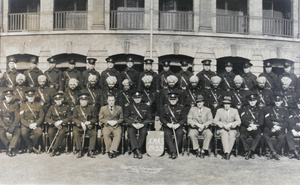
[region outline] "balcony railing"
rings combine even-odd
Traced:
[[[289,19],[285,19],[269,18],[263,18],[263,34],[268,35],[281,36],[292,37],[293,35],[293,21]]]
[[[159,14],[159,29],[162,30],[184,31],[193,31],[193,12],[191,11],[176,11],[172,12],[168,11],[160,11]]]
[[[32,30],[39,30],[40,28],[40,14],[35,12],[36,13],[9,13],[9,31],[15,31]]]
[[[111,10],[110,13],[110,29],[121,30],[135,30],[144,29],[144,16],[145,12],[143,11],[128,11],[124,10],[118,11]]]
[[[54,30],[82,30],[87,29],[87,12],[85,11],[57,11],[59,12],[54,12]]]
[[[216,26],[216,30],[217,32],[230,33],[236,33],[245,34],[249,33],[249,16],[228,15],[225,15],[217,14]]]

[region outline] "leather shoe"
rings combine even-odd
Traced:
[[[246,153],[245,159],[248,160],[249,160],[249,159],[251,155],[251,151],[250,151]]]
[[[279,156],[275,151],[273,154],[273,158],[276,160],[280,160],[279,157]]]
[[[108,152],[109,159],[110,157],[112,159],[113,158],[113,154],[110,152]]]
[[[56,156],[59,156],[60,154],[59,150],[58,152],[57,150],[55,153]]]
[[[293,150],[294,155],[297,160],[300,160],[300,156],[296,150]]]
[[[137,158],[140,159],[144,158],[143,157],[141,151],[138,149],[136,149]]]
[[[50,157],[54,157],[55,156],[55,152],[53,150],[50,154]]]
[[[201,153],[200,151],[200,158],[204,159],[202,158],[206,157],[203,155],[205,154],[203,150]]]
[[[227,153],[224,154],[224,159],[227,160],[231,159],[230,158],[229,154]]]
[[[13,157],[11,149],[7,150],[6,154],[10,157]]]
[[[28,154],[32,153],[32,149],[28,149],[27,148],[26,153],[30,153]]]
[[[89,151],[87,155],[87,156],[91,158],[95,158],[93,151]]]
[[[77,157],[78,158],[84,157],[83,156],[83,155],[82,151],[79,151]]]
[[[40,154],[40,152],[34,147],[31,149],[35,152],[33,153]]]
[[[13,150],[11,152],[12,156],[16,156],[16,152],[15,149],[11,149]]]
[[[112,155],[114,159],[115,158],[117,157],[117,152],[113,151]]]
[[[177,157],[177,155],[173,152],[172,154],[171,152],[171,157],[172,159],[176,159]]]

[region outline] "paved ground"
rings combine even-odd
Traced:
[[[232,157],[230,161],[222,160],[220,156],[216,157],[212,156],[204,159],[200,159],[193,156],[184,156],[174,160],[169,159],[167,155],[156,158],[149,157],[145,155],[142,160],[134,159],[133,157],[126,154],[115,159],[109,159],[107,155],[98,155],[94,160],[85,156],[78,160],[74,154],[63,154],[60,156],[51,158],[45,153],[40,155],[32,154],[20,154],[16,157],[12,158],[1,152],[0,157],[1,165],[0,184],[138,184],[136,185],[145,184],[257,184],[299,184],[300,178],[299,172],[300,170],[300,161],[283,157],[280,161],[268,160],[264,157],[257,157],[253,160],[246,161],[243,157]]]

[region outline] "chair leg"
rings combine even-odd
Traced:
[[[68,153],[68,148],[69,138],[69,134],[67,134],[66,137],[66,142],[65,151],[67,155]]]
[[[217,138],[215,138],[214,143],[215,144],[214,153],[215,157],[217,157]]]
[[[187,154],[189,157],[190,151],[190,143],[191,141],[189,135],[187,138],[187,146],[188,144],[187,149]]]

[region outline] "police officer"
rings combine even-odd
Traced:
[[[287,108],[288,109],[295,109],[296,107],[296,98],[297,96],[295,91],[293,87],[291,87],[292,81],[292,79],[288,77],[285,76],[280,79],[281,84],[281,88],[275,93],[283,96],[283,104],[282,106]]]
[[[89,94],[87,93],[81,93],[78,95],[80,105],[76,106],[73,111],[72,121],[74,122],[73,130],[74,138],[77,150],[79,150],[77,158],[80,158],[84,156],[83,152],[84,148],[84,146],[82,146],[82,140],[81,142],[82,134],[86,133],[89,137],[88,157],[95,158],[94,153],[96,142],[97,133],[95,129],[95,125],[97,122],[97,113],[95,107],[92,105],[88,105],[88,100]]]
[[[83,86],[82,88],[86,87],[86,86],[88,83],[88,78],[90,74],[96,75],[97,77],[97,86],[98,84],[101,88],[101,77],[99,72],[95,70],[95,64],[97,60],[96,58],[87,58],[87,68],[86,70],[82,72],[82,86]]]
[[[283,96],[281,95],[275,95],[274,102],[275,100],[275,106],[269,108],[268,112],[265,116],[265,121],[266,127],[265,125],[263,137],[271,153],[271,158],[273,157],[274,159],[279,160],[279,157],[277,153],[281,150],[283,143],[285,139],[285,130],[287,127],[289,123],[289,113],[287,109],[282,106],[283,102]],[[277,140],[277,142],[274,149],[274,147],[270,137],[275,136],[276,136]]]
[[[36,57],[32,57],[28,60],[30,63],[30,68],[24,72],[24,76],[25,75],[27,80],[28,86],[33,87],[39,86],[38,85],[38,76],[43,75],[43,73],[38,67],[37,69],[38,58]]]
[[[179,81],[179,88],[183,90],[189,89],[188,88],[190,85],[189,81],[190,77],[194,74],[188,70],[189,66],[189,65],[188,61],[183,60],[185,61],[180,61],[181,67],[181,71],[179,71],[176,75]]]
[[[277,73],[276,75],[273,71],[272,73],[272,64],[269,62],[265,62],[264,65],[264,72],[259,75],[259,77],[263,77],[262,76],[266,78],[266,83],[265,88],[268,89],[272,90],[272,91],[277,89],[279,84],[278,83],[278,78]]]
[[[125,108],[129,106],[133,101],[132,102],[132,98],[131,93],[132,95],[131,85],[129,79],[124,79],[122,83],[123,88],[120,92],[119,97],[119,104],[123,109],[124,111],[125,109]]]
[[[72,112],[74,108],[76,106],[78,101],[77,102],[77,98],[79,93],[79,87],[78,89],[79,81],[77,80],[78,79],[72,78],[69,80],[69,84],[67,89],[65,90],[64,95],[65,100],[68,105],[71,109]]]
[[[213,118],[211,110],[207,107],[204,106],[204,98],[201,94],[196,97],[196,106],[192,107],[189,111],[187,118],[187,123],[188,123],[190,127],[189,132],[189,136],[191,139],[193,147],[193,150],[195,150],[198,157],[203,158],[205,153],[208,153],[209,146],[213,135],[209,127],[213,122]],[[203,135],[204,138],[203,145],[202,149],[200,149],[198,140],[198,136],[199,134]]]
[[[132,87],[132,89],[136,90],[138,86],[138,83],[139,73],[134,67],[134,62],[135,62],[133,58],[132,57],[128,57],[130,58],[127,58],[126,62],[126,66],[127,66],[125,70],[121,72],[121,79],[122,83],[125,79],[128,79],[131,87]]]
[[[249,158],[254,158],[254,155],[255,151],[261,140],[261,126],[263,125],[264,121],[264,115],[260,108],[257,105],[258,99],[257,94],[253,93],[252,93],[247,96],[248,104],[250,104],[246,106],[241,109],[241,121],[242,121],[241,125],[240,138],[243,144],[245,152],[245,159],[249,161]],[[250,135],[253,139],[252,143],[247,142],[247,137],[248,139]]]
[[[212,112],[213,116],[215,116],[217,109],[220,108],[220,107],[222,100],[223,95],[224,97],[225,91],[219,87],[221,80],[221,78],[220,77],[216,75],[217,76],[212,76],[211,79],[212,84],[210,89],[206,89],[205,91],[205,95],[207,99],[206,106],[210,108]]]
[[[225,91],[229,91],[234,88],[234,80],[233,82],[235,75],[236,77],[236,74],[232,72],[233,68],[233,64],[230,62],[226,62],[225,65],[225,70],[224,72],[220,74],[221,79],[222,77],[221,85],[220,83],[221,88],[225,90]]]
[[[43,123],[44,119],[44,115],[45,115],[41,104],[37,102],[35,102],[35,90],[33,89],[29,89],[25,91],[27,102],[21,104],[20,109],[21,131],[21,135],[23,139],[26,143],[28,148],[27,147],[27,152],[30,153],[33,151],[38,154],[40,153],[40,149],[36,149],[36,147],[41,138],[42,134],[41,124]],[[33,136],[30,135],[33,134]]]
[[[287,61],[287,62],[284,63],[284,72],[281,74],[280,74],[278,79],[280,80],[284,77],[287,77],[291,79],[290,86],[290,88],[295,89],[297,89],[297,76],[291,71],[293,63],[292,65],[292,63]]]
[[[144,64],[145,68],[144,71],[139,74],[138,90],[139,89],[141,89],[143,84],[142,82],[142,78],[145,76],[152,76],[153,80],[152,81],[151,88],[159,89],[158,78],[158,74],[152,70],[152,63],[155,62],[151,59],[146,59],[145,61],[144,59]]]
[[[269,107],[273,105],[274,103],[274,95],[272,90],[268,88],[266,88],[267,81],[266,77],[262,76],[261,76],[257,78],[257,82],[258,86],[255,92],[257,92],[258,97],[257,98],[257,104],[261,109],[265,110],[265,107]]]
[[[64,98],[62,93],[57,93],[53,95],[53,97],[55,104],[50,107],[45,117],[45,121],[49,124],[48,130],[49,142],[54,144],[52,146],[52,151],[50,154],[51,158],[52,157],[56,155],[60,155],[59,148],[65,136],[68,131],[68,122],[70,122],[72,118],[72,113],[69,106],[65,104],[63,104]],[[56,139],[53,143],[53,141],[56,136]]]
[[[89,93],[89,103],[95,107],[98,113],[100,110],[101,106],[103,106],[103,96],[102,91],[98,85],[97,84],[97,76],[92,74],[90,74],[88,78],[88,84],[87,84],[85,92]]]
[[[253,64],[249,62],[245,62],[247,63],[244,63],[243,67],[244,73],[240,75],[242,76],[240,77],[242,77],[244,82],[244,86],[245,90],[252,90],[257,86],[257,82],[256,81],[257,77],[253,74],[252,75],[251,68],[253,65]]]
[[[26,80],[26,76],[20,73],[21,74],[18,74],[16,78],[16,82],[17,82],[15,87],[13,88],[15,89],[14,94],[14,100],[18,102],[20,104],[26,101],[25,90],[26,92],[27,88],[25,85]]]
[[[15,86],[16,84],[16,78],[18,74],[20,74],[20,72],[18,72],[16,68],[17,64],[15,63],[17,63],[17,59],[14,57],[9,57],[7,61],[8,65],[8,70],[5,72],[4,72],[2,80],[2,86],[6,87],[10,87],[11,88]]]
[[[7,88],[2,92],[5,98],[0,104],[0,138],[2,142],[5,146],[7,150],[6,154],[11,157],[15,156],[17,152],[17,147],[18,141],[20,137],[21,132],[19,126],[20,119],[19,112],[19,106],[13,99],[13,89],[9,88]],[[7,132],[11,134],[12,134],[12,138],[10,142],[9,141],[6,134]]]
[[[135,91],[132,96],[134,102],[128,106],[125,110],[124,115],[125,121],[128,125],[128,136],[130,140],[131,146],[132,151],[133,150],[134,154],[134,158],[142,159],[142,153],[141,151],[145,144],[145,141],[150,121],[152,117],[150,109],[150,106],[149,106],[144,103],[142,103],[142,92],[140,91]],[[137,132],[138,133],[138,137],[136,137]]]
[[[83,88],[82,82],[83,84],[82,76],[81,72],[76,68],[76,59],[68,59],[68,63],[69,63],[67,70],[63,72],[64,86],[64,88],[67,88],[69,83],[69,80],[72,78],[74,78],[78,80],[79,82],[79,87],[82,88]]]
[[[36,96],[39,101],[41,104],[45,113],[47,113],[47,112],[50,107],[52,103],[52,97],[55,92],[55,90],[46,86],[47,79],[45,75],[40,75],[38,78],[38,87],[36,87]]]
[[[109,77],[115,77],[117,80],[114,88],[121,89],[121,75],[119,71],[114,68],[114,62],[115,62],[112,58],[108,57],[109,58],[106,58],[107,65],[107,69],[104,70],[101,75],[100,87],[105,90],[110,88],[106,80]]]
[[[232,99],[232,107],[239,109],[247,104],[246,97],[248,93],[248,90],[245,90],[243,87],[242,89],[243,79],[240,75],[236,75],[234,79],[234,89],[232,89],[229,93]]]
[[[185,91],[184,98],[184,104],[187,110],[190,110],[191,107],[196,106],[196,98],[198,95],[202,95],[204,98],[204,103],[206,103],[205,101],[206,97],[204,91],[205,90],[200,89],[199,85],[198,87],[199,78],[196,76],[194,75],[190,77],[189,81],[190,85],[188,89]]]
[[[115,98],[115,104],[117,105],[121,105],[119,101],[120,97],[120,92],[118,88],[116,86],[117,82],[117,78],[114,76],[110,76],[106,78],[106,82],[108,86],[108,88],[104,89],[103,90],[103,101],[104,99],[103,104],[106,105],[107,105],[107,101],[106,101],[109,95],[113,95]]]
[[[45,75],[48,79],[49,85],[50,88],[54,88],[56,90],[60,90],[58,91],[63,92],[64,87],[63,84],[63,76],[61,71],[57,68],[56,67],[56,60],[52,57],[51,57],[46,60],[49,62],[49,69],[45,71]]]
[[[198,73],[197,75],[199,79],[199,85],[201,89],[210,89],[211,85],[211,77],[216,75],[216,73],[212,71],[211,70],[211,62],[213,61],[209,60],[204,60],[200,62],[203,64],[203,70]]]
[[[171,75],[175,76],[175,73],[170,70],[170,65],[171,61],[164,61],[163,63],[162,61],[163,70],[159,73],[158,77],[160,90],[161,89],[167,89],[168,87],[167,77]]]
[[[164,129],[164,135],[167,147],[168,147],[171,159],[176,159],[180,152],[179,150],[181,149],[184,131],[183,133],[183,125],[188,122],[187,121],[187,112],[181,104],[179,104],[178,99],[178,93],[174,92],[169,92],[168,97],[169,104],[165,104],[162,109],[161,112],[160,120],[163,125]],[[175,143],[172,139],[173,135],[175,139]]]

